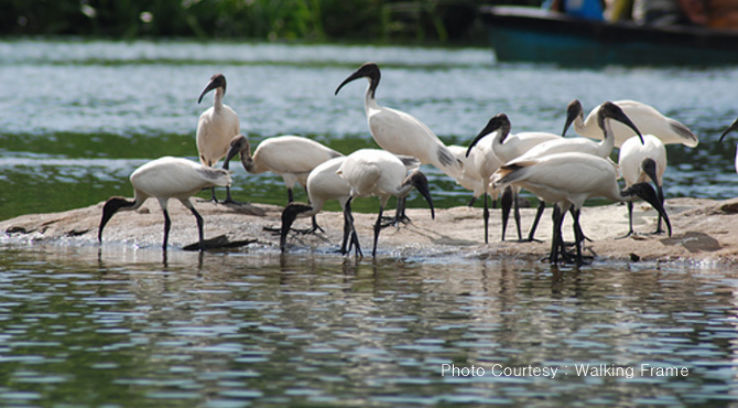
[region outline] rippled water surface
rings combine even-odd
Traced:
[[[733,272],[720,269],[613,264],[559,270],[544,264],[505,260],[389,258],[374,261],[315,254],[278,255],[274,248],[251,247],[230,252],[190,253],[121,246],[25,247],[6,243],[0,246],[0,406],[215,407],[270,406],[469,406],[492,405],[548,406],[721,405],[738,404],[738,280]],[[310,136],[344,153],[372,145],[362,108],[365,83],[352,83],[334,97],[335,87],[361,63],[373,59],[384,69],[377,96],[380,103],[408,111],[424,121],[447,143],[466,144],[495,112],[507,112],[516,130],[562,130],[565,105],[576,96],[588,108],[608,99],[639,99],[682,121],[702,137],[698,149],[668,146],[670,166],[665,175],[665,195],[722,198],[735,196],[734,143],[717,144],[718,134],[736,117],[738,69],[618,68],[591,70],[495,63],[490,50],[386,47],[172,42],[23,41],[0,41],[0,220],[31,212],[58,211],[97,203],[114,194],[132,195],[127,176],[139,165],[162,154],[196,158],[194,135],[198,115],[212,103],[209,96],[199,106],[195,100],[213,73],[223,72],[229,80],[226,101],[241,116],[242,131],[253,140],[290,133]],[[285,204],[282,181],[274,175],[248,175],[236,165],[234,198],[259,203]],[[470,195],[433,168],[427,169],[437,207],[465,204]],[[368,200],[357,209],[374,210],[376,204]]]
[[[736,403],[738,280],[725,273],[681,269],[553,270],[541,264],[469,261],[463,264],[425,264],[396,260],[357,263],[337,257],[281,257],[269,253],[203,254],[171,251],[167,260],[156,250],[91,249],[6,249],[0,265],[0,405],[71,406],[299,406],[456,406],[484,404],[550,406],[553,401],[569,406],[654,404],[669,406]],[[576,373],[587,364],[609,366],[597,378]],[[548,376],[499,374],[528,367],[539,369]],[[650,368],[682,370],[678,376],[657,376]],[[473,368],[482,376],[463,375]]]

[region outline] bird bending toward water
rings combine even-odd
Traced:
[[[663,206],[664,202],[663,187],[663,175],[667,166],[667,153],[664,145],[660,139],[650,134],[645,134],[642,141],[634,136],[620,146],[618,163],[620,171],[625,181],[626,188],[638,183],[645,182],[649,179],[656,185],[659,200]],[[633,202],[628,200],[629,230],[625,237],[633,234],[633,224],[632,220]],[[661,216],[659,213],[655,234],[663,233]]]
[[[237,114],[227,105],[223,104],[223,98],[226,92],[226,80],[224,74],[217,74],[212,76],[210,81],[199,96],[198,103],[202,101],[204,95],[215,89],[213,105],[201,114],[198,121],[196,137],[196,142],[200,160],[203,165],[214,168],[218,161],[226,155],[230,146],[231,139],[240,133],[240,123]],[[225,204],[234,202],[231,197],[230,189],[228,186]],[[214,187],[212,193],[212,201],[217,202]]]
[[[561,226],[565,213],[572,207],[578,211],[587,199],[591,197],[601,197],[617,201],[628,201],[638,196],[651,204],[662,216],[671,236],[671,225],[668,217],[653,188],[647,183],[637,183],[621,191],[617,182],[617,172],[615,164],[610,160],[590,154],[577,152],[558,153],[528,160],[515,160],[504,165],[495,173],[492,180],[496,187],[513,183],[518,184],[540,197],[544,201],[556,204],[554,208],[552,243],[549,259],[551,263],[556,264],[560,253],[566,258],[569,254],[565,253],[561,230]],[[574,211],[574,227],[576,250],[576,262],[582,264],[581,243],[584,238],[579,225],[579,212]]]
[[[372,256],[376,256],[377,243],[380,230],[390,224],[385,225],[381,224],[383,210],[391,196],[400,197],[406,197],[414,186],[429,203],[432,218],[434,218],[434,211],[426,177],[421,171],[415,170],[408,175],[406,166],[397,156],[384,150],[374,149],[360,149],[349,155],[337,171],[338,175],[344,179],[350,186],[350,197],[345,205],[344,214],[345,219],[350,223],[350,230],[355,233],[350,205],[351,200],[355,197],[376,196],[380,199],[380,206],[377,219],[374,225],[374,240]],[[357,245],[357,256],[359,251]]]
[[[98,239],[101,243],[104,228],[113,215],[120,211],[132,211],[137,209],[150,197],[156,198],[161,206],[164,216],[164,235],[162,247],[166,251],[171,223],[167,208],[168,200],[172,198],[178,199],[196,217],[200,250],[204,249],[203,242],[203,220],[188,198],[203,189],[215,186],[229,186],[232,178],[227,170],[212,168],[181,158],[176,158],[167,156],[149,162],[136,169],[130,176],[130,181],[134,189],[134,200],[128,200],[122,197],[110,197],[104,205],[102,217],[98,232]]]

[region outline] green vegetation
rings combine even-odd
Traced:
[[[341,40],[378,42],[396,40],[429,42],[468,41],[475,36],[474,31],[479,29],[476,17],[478,6],[495,2],[474,0],[250,0],[5,0],[0,3],[0,35],[63,35],[94,36],[121,39],[144,37],[181,37],[233,39],[328,41]],[[520,0],[507,3],[526,3]]]

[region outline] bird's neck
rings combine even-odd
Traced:
[[[367,112],[370,110],[376,109],[380,108],[376,101],[375,94],[375,89],[372,88],[371,83],[367,89],[365,96],[365,108]]]
[[[605,120],[603,128],[603,140],[599,144],[597,150],[599,157],[608,157],[611,153],[614,147],[614,135],[611,127],[610,120]]]
[[[249,145],[245,152],[241,153],[241,161],[244,168],[247,172],[252,173],[261,173],[265,171],[259,168],[253,158],[251,154],[251,150]]]
[[[215,110],[220,110],[224,107],[223,102],[224,93],[223,88],[219,87],[215,89],[214,100],[213,106]]]

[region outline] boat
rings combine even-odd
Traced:
[[[487,6],[480,8],[480,13],[498,62],[530,62],[577,66],[618,65],[647,65],[704,66],[738,64],[738,31],[713,29],[697,26],[654,26],[642,25],[631,22],[611,22],[591,20],[574,17],[558,12],[537,8],[514,6]]]

